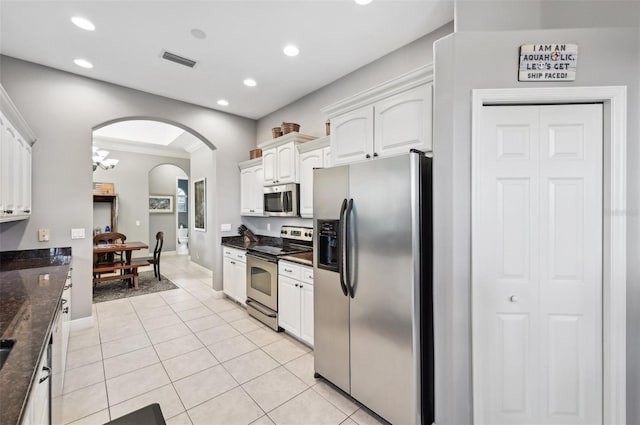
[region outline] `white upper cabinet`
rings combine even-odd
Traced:
[[[332,158],[335,165],[345,164],[370,158],[373,153],[374,132],[373,107],[368,106],[344,114],[340,116],[333,118],[331,122],[332,126],[331,144]]]
[[[265,142],[258,145],[263,151],[262,162],[263,160],[264,173],[263,184],[267,186],[279,184],[299,183],[299,159],[296,147],[303,143],[315,139],[315,137],[305,135],[294,132]]]
[[[273,184],[277,179],[277,150],[278,149],[274,148],[263,150],[263,180],[265,184]]]
[[[390,81],[340,101],[321,110],[329,116],[331,123],[331,165],[339,165],[407,153],[412,149],[427,151],[432,150],[432,68],[429,64]]]
[[[264,172],[261,157],[253,160],[243,162],[239,164],[241,180],[241,215],[248,216],[263,216],[263,180]]]
[[[313,172],[314,168],[325,168],[330,166],[328,159],[328,153],[330,149],[328,145],[329,141],[328,136],[298,146],[299,156],[300,201],[300,216],[306,218],[313,218]]]
[[[303,217],[313,217],[313,168],[323,168],[323,158],[322,149],[318,149],[316,150],[300,154],[300,215]]]
[[[431,85],[424,85],[391,97],[375,104],[374,109],[375,134],[374,139],[374,154],[382,157],[404,153],[412,149],[431,150],[431,130],[432,102]]]
[[[26,219],[30,217],[32,208],[31,204],[32,182],[32,145],[35,141],[35,137],[23,119],[2,87],[0,85],[0,104],[1,108],[0,115],[0,222]]]
[[[290,142],[276,148],[277,153],[276,158],[277,170],[275,183],[279,184],[292,183],[297,182],[296,158],[295,142]]]

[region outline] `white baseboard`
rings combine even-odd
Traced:
[[[162,255],[167,256],[173,256],[177,255],[177,252],[175,251],[162,251]]]
[[[88,316],[81,318],[72,320],[70,323],[70,330],[72,331],[76,331],[80,330],[89,329],[93,327],[94,321],[93,316]]]
[[[213,296],[211,296],[215,299],[222,299],[224,296],[224,294],[222,290],[217,290],[213,289]]]

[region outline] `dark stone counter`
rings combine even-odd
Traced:
[[[0,424],[18,424],[40,359],[47,347],[49,335],[58,307],[71,262],[71,248],[56,248],[37,250],[0,252],[0,339],[12,339],[16,341],[5,363],[0,370]]]
[[[245,241],[242,236],[235,236],[231,237],[222,237],[222,245],[237,249],[246,250],[253,247],[257,245],[282,246],[282,238],[263,236],[258,236],[259,240],[258,242],[251,242]]]

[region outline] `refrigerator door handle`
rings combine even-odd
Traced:
[[[344,277],[344,269],[343,265],[344,259],[344,248],[345,246],[343,236],[344,214],[347,208],[347,199],[343,199],[342,203],[339,217],[338,234],[338,248],[339,254],[338,268],[340,280],[341,288],[344,295],[347,296],[348,292]]]
[[[354,298],[354,289],[351,280],[350,253],[351,249],[350,236],[351,231],[350,227],[351,223],[351,214],[353,207],[353,199],[349,199],[347,209],[345,215],[345,236],[344,238],[345,242],[344,246],[345,258],[345,268],[346,284],[349,295],[352,298]]]

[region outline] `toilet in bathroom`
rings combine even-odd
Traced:
[[[177,251],[177,255],[188,255],[188,228],[185,228],[181,225],[177,232],[177,238],[178,242]]]

